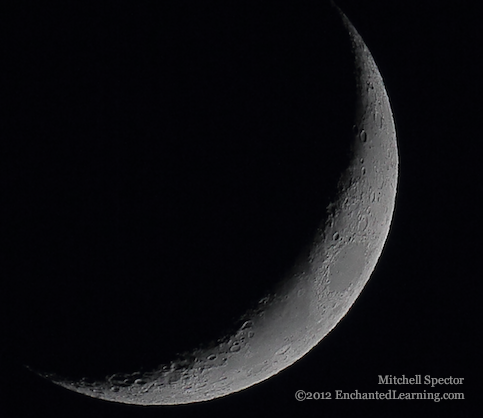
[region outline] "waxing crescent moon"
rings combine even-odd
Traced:
[[[243,317],[237,330],[208,345],[196,348],[182,356],[149,372],[111,375],[102,381],[71,380],[52,374],[40,374],[62,387],[96,398],[120,403],[144,405],[173,405],[206,401],[242,390],[265,380],[285,369],[306,354],[328,334],[348,311],[365,286],[380,256],[389,231],[394,209],[398,172],[398,155],[394,122],[389,101],[382,78],[370,52],[358,33],[344,14],[339,13],[351,40],[357,78],[358,103],[354,123],[355,130],[351,151],[351,162],[340,178],[338,195],[331,204],[328,218],[320,225],[308,252],[287,277],[254,308],[250,308]]]

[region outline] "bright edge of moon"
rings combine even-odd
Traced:
[[[382,78],[370,52],[358,33],[344,14],[339,11],[351,39],[357,77],[358,101],[354,124],[355,132],[350,165],[340,178],[338,195],[329,208],[329,217],[319,227],[312,246],[292,271],[275,290],[260,301],[257,308],[249,310],[241,319],[239,330],[206,346],[200,347],[152,371],[107,376],[104,381],[81,380],[71,381],[53,374],[38,373],[64,388],[96,398],[121,403],[143,405],[172,405],[206,401],[240,391],[265,380],[285,369],[306,354],[326,336],[346,314],[364,287],[376,265],[389,232],[395,204],[398,169],[398,156],[395,127],[389,101]]]

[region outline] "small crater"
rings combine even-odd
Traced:
[[[148,382],[142,379],[136,379],[134,382],[134,384],[139,385],[143,385],[147,383]]]
[[[368,220],[366,216],[362,215],[361,216],[358,223],[358,231],[360,232],[364,232],[366,229],[368,225]]]
[[[235,342],[230,348],[230,352],[236,352],[240,351],[240,347],[241,348],[239,343],[237,342]]]
[[[278,355],[282,355],[286,353],[290,348],[290,344],[288,344],[284,346],[278,350],[275,354]]]
[[[97,382],[93,379],[86,377],[84,377],[80,379],[80,384],[86,386],[94,386],[96,383]]]
[[[241,330],[244,330],[249,329],[253,327],[253,322],[251,321],[247,321],[242,325]]]
[[[145,393],[149,392],[154,385],[154,383],[152,383],[146,387],[144,389],[143,388],[141,392],[144,393]]]
[[[174,383],[180,380],[181,378],[181,372],[177,370],[175,370],[170,373],[169,372],[168,381],[170,383]]]

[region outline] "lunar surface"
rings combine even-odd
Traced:
[[[394,209],[398,171],[398,156],[395,127],[389,101],[382,78],[371,54],[358,33],[346,17],[339,13],[352,43],[357,93],[357,102],[349,167],[340,176],[337,195],[328,208],[328,215],[317,229],[310,246],[301,252],[299,260],[277,285],[242,316],[235,331],[209,343],[201,344],[152,370],[130,373],[118,373],[107,376],[104,380],[71,380],[58,375],[41,373],[44,377],[65,388],[92,397],[115,402],[143,405],[172,405],[206,401],[240,391],[267,379],[291,365],[307,353],[327,335],[346,314],[363,289],[375,267],[388,235]]]

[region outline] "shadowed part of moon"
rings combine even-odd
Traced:
[[[394,124],[385,86],[369,51],[349,21],[332,8],[305,9],[300,6],[266,15],[260,10],[214,19],[213,26],[194,13],[188,17],[190,32],[174,27],[180,45],[161,66],[166,83],[151,89],[142,65],[123,66],[113,54],[115,71],[128,71],[135,81],[119,91],[121,76],[105,88],[112,96],[113,107],[102,111],[102,128],[102,147],[88,141],[90,130],[78,135],[77,149],[65,152],[76,157],[65,161],[43,151],[49,162],[33,160],[41,174],[37,180],[49,193],[35,195],[33,201],[46,207],[75,208],[74,212],[59,209],[62,218],[55,229],[48,230],[55,215],[37,214],[36,235],[27,252],[33,255],[29,275],[40,270],[62,291],[63,299],[44,291],[45,281],[37,284],[41,299],[31,296],[34,306],[46,305],[39,330],[26,326],[42,342],[50,334],[53,350],[62,360],[80,359],[65,376],[47,375],[50,380],[73,391],[111,401],[145,405],[176,404],[206,401],[250,387],[290,366],[323,339],[348,311],[369,278],[385,243],[394,208],[398,162]],[[163,136],[134,147],[128,139],[141,133],[144,139],[161,131]],[[120,139],[122,149],[105,169],[115,142],[112,138]],[[73,182],[55,182],[64,169],[72,175]],[[142,102],[147,93],[145,113],[128,104]],[[115,373],[118,365],[139,372]],[[73,288],[59,277],[75,277]],[[126,115],[127,123],[114,117],[118,113]],[[94,378],[75,378],[82,371]],[[106,204],[105,193],[115,195]],[[91,160],[93,150],[102,157]],[[73,126],[66,124],[63,135]]]
[[[42,368],[64,372],[73,377],[87,375],[100,377],[122,370],[153,367],[202,342],[212,341],[232,328],[249,305],[254,305],[294,266],[302,248],[309,247],[330,202],[337,193],[337,179],[349,162],[356,94],[353,81],[353,59],[345,30],[322,2],[315,10],[299,5],[274,13],[263,8],[234,11],[231,7],[220,7],[214,15],[203,7],[198,10],[167,9],[159,21],[120,19],[116,14],[98,17],[89,10],[81,11],[74,21],[58,19],[46,33],[39,17],[39,36],[24,43],[32,49],[31,63],[23,67],[25,83],[17,87],[29,119],[18,124],[21,137],[30,141],[18,144],[18,158],[12,159],[12,178],[18,179],[11,198],[22,210],[11,212],[12,238],[9,250],[21,260],[15,265],[19,311],[35,313],[23,316],[22,326],[14,330],[20,355]]]

